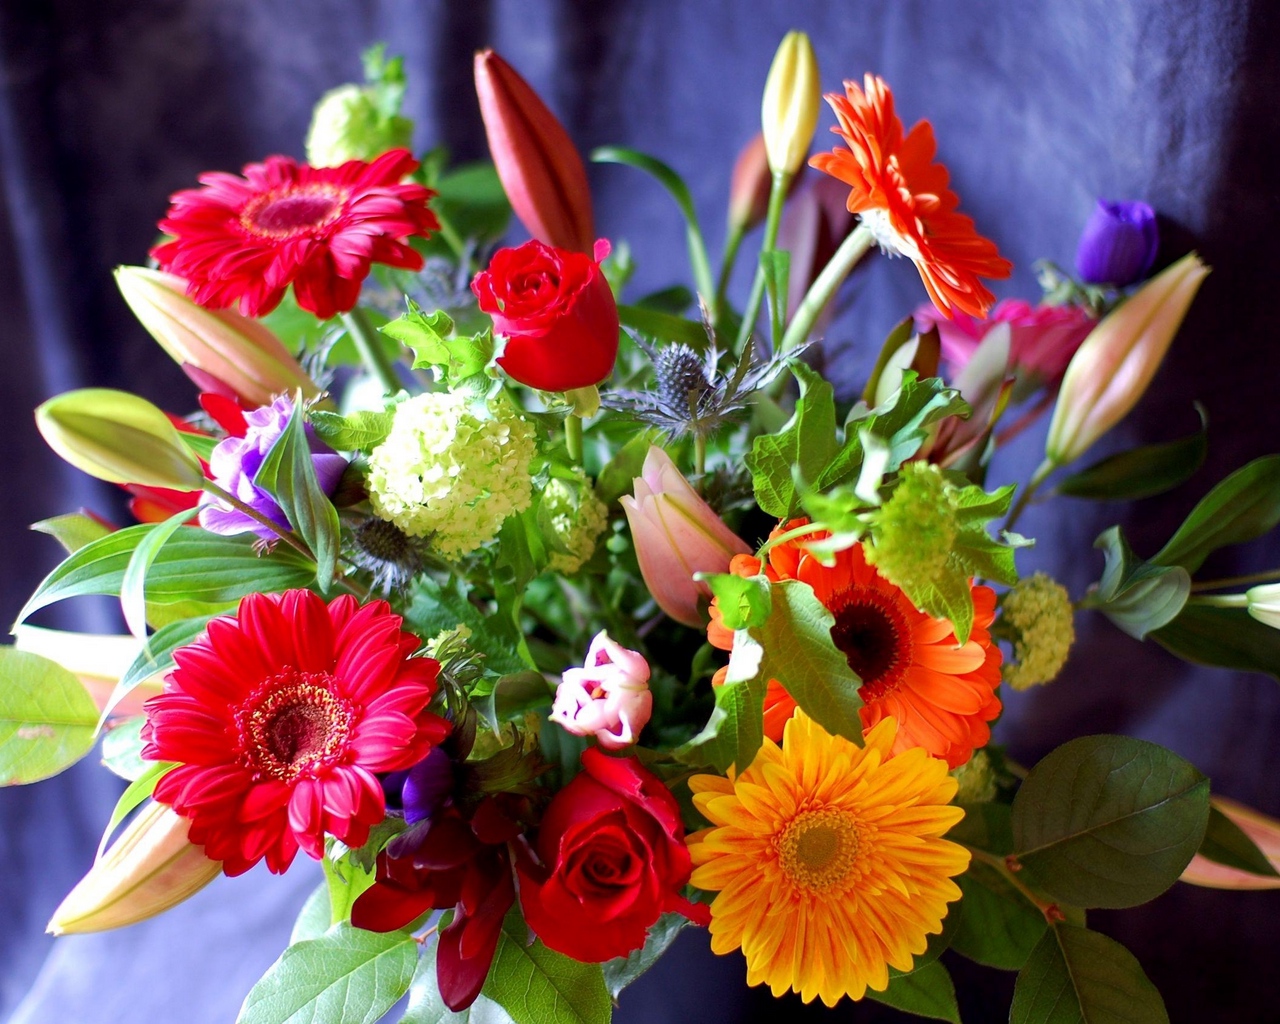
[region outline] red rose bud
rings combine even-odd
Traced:
[[[475,56],[475,81],[482,116],[495,167],[516,216],[535,238],[555,246],[590,254],[595,237],[592,210],[585,167],[565,129],[523,78],[492,50],[482,50]]]
[[[595,259],[582,253],[552,247],[534,239],[518,247],[498,250],[487,269],[476,275],[471,284],[481,310],[491,315],[495,332],[506,337],[506,348],[496,363],[515,381],[543,391],[565,391],[597,385],[611,373],[618,350],[619,320],[615,299],[597,263],[608,253],[608,243],[597,243]]]
[[[582,756],[583,771],[555,796],[544,815],[536,845],[541,866],[525,862],[518,865],[521,903],[526,922],[547,947],[582,962],[595,963],[626,955],[644,945],[648,930],[664,912],[678,912],[704,927],[710,920],[709,908],[690,902],[679,893],[692,874],[677,802],[660,780],[645,770],[635,756],[619,760],[590,747]]]

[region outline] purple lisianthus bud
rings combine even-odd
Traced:
[[[1113,201],[1099,200],[1082,233],[1076,255],[1076,268],[1083,281],[1093,284],[1108,284],[1123,287],[1143,279],[1155,260],[1159,239],[1154,209],[1146,203],[1135,201]]]
[[[268,453],[287,427],[293,412],[293,401],[286,396],[279,396],[268,406],[245,413],[247,432],[243,437],[227,437],[215,447],[209,459],[209,475],[215,483],[268,519],[286,529],[290,526],[281,507],[267,492],[255,485],[254,479]],[[252,532],[265,539],[274,539],[276,534],[247,514],[206,493],[202,501],[199,516],[200,525],[211,532],[224,535]],[[331,494],[336,488],[347,465],[346,460],[315,438],[309,424],[306,431],[319,486],[325,494]]]

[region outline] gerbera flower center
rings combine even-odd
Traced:
[[[252,233],[271,238],[289,238],[325,226],[335,220],[342,210],[345,194],[334,186],[322,184],[269,192],[253,199],[244,209],[240,217],[241,224]]]
[[[305,673],[289,668],[267,680],[254,692],[236,716],[248,766],[272,777],[287,781],[320,767],[330,765],[345,751],[355,715],[350,703],[332,694],[332,677],[325,673]]]
[[[850,667],[862,681],[863,698],[868,701],[882,697],[896,687],[911,663],[911,643],[910,628],[892,595],[873,587],[852,587],[836,595],[831,608],[836,621],[830,632],[835,645],[845,656]]]
[[[794,884],[818,892],[827,891],[843,882],[856,862],[860,845],[860,827],[856,818],[849,812],[835,808],[805,811],[793,819],[773,840],[781,869]]]

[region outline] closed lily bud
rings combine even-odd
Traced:
[[[475,56],[475,84],[492,159],[515,215],[535,239],[553,246],[591,254],[595,240],[593,214],[585,167],[565,129],[525,80],[493,50],[482,50]]]
[[[1070,362],[1062,382],[1046,446],[1046,460],[1053,465],[1064,465],[1078,458],[1132,409],[1145,391],[1163,359],[1197,291],[1209,271],[1194,251],[1161,272],[1102,320],[1083,341]]]
[[[1280,887],[1280,877],[1261,875],[1219,863],[1197,853],[1179,879],[1190,884],[1212,888],[1246,890],[1275,889]],[[1254,843],[1275,869],[1280,871],[1280,822],[1233,800],[1216,795],[1211,801],[1214,807],[1241,829]]]
[[[642,476],[634,479],[634,496],[622,496],[621,503],[628,519],[642,576],[657,604],[669,617],[694,628],[704,623],[699,599],[710,599],[709,587],[693,578],[695,573],[725,573],[734,554],[747,554],[750,549],[723,522],[681,474],[665,451],[652,445],[642,466]]]
[[[167,415],[151,403],[130,393],[108,389],[81,389],[51,398],[35,410],[37,428],[51,448],[66,461],[90,475],[113,483],[146,485],[182,491],[201,490],[205,480],[198,458],[183,443]]]
[[[57,663],[75,675],[85,687],[100,711],[104,709],[120,679],[142,651],[143,641],[131,635],[106,635],[63,631],[21,624],[13,627],[14,648],[42,656]],[[158,673],[154,678],[145,680],[131,690],[112,711],[113,717],[128,717],[142,713],[145,700],[162,692],[162,673]]]
[[[1108,284],[1123,287],[1142,279],[1154,262],[1159,244],[1159,236],[1155,213],[1152,207],[1143,202],[1098,200],[1079,240],[1076,257],[1076,268],[1083,281],[1094,284]]]
[[[793,30],[784,37],[775,55],[766,83],[762,103],[762,126],[769,167],[773,173],[794,174],[806,160],[816,127],[821,97],[818,66],[810,40],[805,33]]]
[[[746,231],[763,222],[766,216],[771,185],[771,178],[763,134],[757,134],[739,153],[732,172],[729,197],[728,223],[731,229]]]
[[[569,669],[563,673],[549,718],[571,734],[584,737],[594,735],[603,748],[618,750],[634,743],[651,716],[653,698],[648,685],[650,670],[647,660],[641,654],[623,647],[602,631],[592,641],[582,668]]]
[[[1280,629],[1280,582],[1252,587],[1246,592],[1247,610],[1252,617],[1270,627]]]
[[[150,802],[60,904],[46,928],[49,933],[57,935],[105,931],[146,920],[182,902],[206,886],[221,872],[222,863],[206,858],[203,847],[192,844],[188,838],[189,821],[164,804]]]
[[[301,390],[306,398],[316,397],[320,390],[273,332],[259,322],[229,310],[208,310],[186,296],[187,282],[169,273],[126,265],[115,270],[116,283],[135,316],[174,360],[186,369],[194,369],[199,384],[207,376],[229,388],[250,407],[268,405],[276,394]]]

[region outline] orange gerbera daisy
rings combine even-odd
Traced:
[[[722,955],[740,947],[746,959],[748,985],[768,984],[776,997],[792,988],[806,1003],[818,996],[830,1008],[843,996],[861,999],[868,988],[882,992],[889,984],[888,966],[908,971],[961,892],[951,879],[967,868],[970,854],[961,846],[940,837],[963,817],[962,809],[948,805],[957,789],[943,762],[917,747],[896,756],[895,723],[889,718],[867,732],[864,748],[828,733],[801,712],[787,723],[782,748],[767,740],[748,769],[732,778],[700,774],[689,780],[695,806],[714,826],[686,837],[694,866],[692,885],[719,892],[710,906],[712,950]]]
[[[836,554],[834,567],[825,567],[802,546],[829,535],[822,531],[772,546],[764,572],[771,581],[794,579],[808,584],[835,619],[831,637],[863,684],[858,691],[865,704],[860,713],[866,731],[891,715],[899,724],[894,753],[919,746],[956,768],[990,740],[989,722],[999,714],[1002,704],[994,692],[1000,681],[1001,652],[988,632],[995,615],[996,594],[986,586],[972,586],[975,616],[970,639],[958,646],[952,622],[920,612],[901,589],[884,579],[866,562],[860,543]],[[777,743],[797,705],[781,684],[770,679],[765,699],[765,734]],[[724,651],[733,648],[733,632],[725,627],[716,601],[711,602],[708,641]],[[729,571],[745,577],[760,574],[761,561],[741,554],[732,560]],[[776,527],[771,537],[807,524],[803,518]],[[712,682],[722,684],[728,669],[719,670]]]
[[[851,186],[846,208],[859,216],[884,251],[912,259],[933,302],[948,317],[956,308],[981,319],[995,298],[978,278],[1007,278],[1013,266],[1000,256],[994,243],[978,234],[971,219],[957,212],[959,198],[948,187],[949,175],[944,165],[934,162],[936,146],[931,123],[921,120],[904,136],[903,124],[895,113],[892,93],[882,78],[865,75],[865,92],[852,82],[844,82],[846,95],[825,95],[840,124],[832,129],[848,144],[811,158],[810,165]]]

